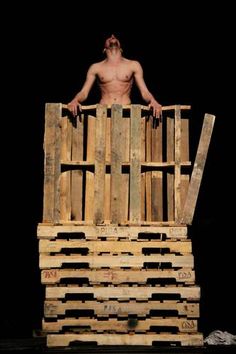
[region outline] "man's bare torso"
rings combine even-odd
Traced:
[[[123,58],[115,63],[105,60],[96,64],[96,74],[98,82],[101,92],[101,98],[100,103],[109,105],[117,103],[122,104],[131,104],[130,94],[133,82],[133,61]]]

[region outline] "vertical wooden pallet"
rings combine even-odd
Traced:
[[[45,139],[44,143],[45,157],[44,202],[43,222],[75,222],[95,224],[153,224],[163,222],[179,223],[182,219],[182,212],[187,193],[191,170],[191,163],[189,159],[189,120],[184,114],[191,107],[178,105],[163,107],[163,122],[156,121],[148,113],[146,107],[135,105],[128,106],[114,105],[110,108],[100,105],[84,107],[81,117],[74,118],[67,115],[61,104],[47,104],[45,119]]]
[[[47,104],[45,115],[45,133],[44,146],[45,154],[43,223],[39,224],[37,234],[39,241],[40,265],[42,272],[42,282],[46,287],[46,293],[43,329],[47,332],[47,346],[67,346],[74,341],[94,342],[98,344],[137,345],[151,345],[162,343],[198,346],[203,344],[202,334],[197,332],[197,320],[199,313],[200,289],[195,284],[194,263],[190,241],[187,236],[187,226],[192,220],[214,122],[214,116],[206,115],[191,180],[191,163],[189,159],[189,119],[186,115],[191,107],[178,105],[163,107],[163,121],[157,121],[150,115],[147,107],[139,105],[122,106],[118,105],[97,105],[84,107],[81,116],[74,118],[69,115],[66,107],[60,104]],[[87,312],[87,317],[80,314],[67,315],[77,309]],[[169,315],[156,314],[156,310],[169,311]]]

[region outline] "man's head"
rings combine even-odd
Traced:
[[[120,49],[118,50],[122,51],[120,43],[120,42],[113,34],[108,38],[106,39],[104,47],[104,52],[105,50]]]

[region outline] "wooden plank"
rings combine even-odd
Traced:
[[[194,283],[195,279],[195,273],[192,269],[188,268],[183,268],[176,270],[171,269],[167,270],[155,269],[156,270],[148,269],[113,269],[108,269],[43,269],[41,272],[41,280],[42,284],[55,284],[61,282],[63,285],[63,279],[67,279],[71,278],[75,279],[87,279],[89,283],[95,284],[104,283],[104,282],[108,283],[117,284],[128,283],[145,284],[148,280],[169,279],[169,280],[173,279],[173,282],[184,283]]]
[[[176,312],[179,316],[184,316],[192,318],[199,318],[199,303],[190,303],[185,301],[181,302],[173,301],[166,301],[162,302],[158,301],[140,302],[136,302],[135,300],[123,303],[116,301],[111,301],[111,300],[102,302],[88,301],[68,301],[64,302],[56,300],[48,300],[44,302],[44,317],[54,317],[58,315],[65,315],[68,310],[93,310],[95,315],[99,315],[108,316],[108,315],[127,316],[133,314],[145,316],[150,315],[152,310],[165,311],[172,311]]]
[[[163,168],[174,167],[175,163],[174,161],[166,162],[154,162],[150,161],[148,162],[141,162],[141,166],[143,167],[158,168]],[[69,161],[61,160],[61,165],[70,166],[84,166],[88,167],[91,166],[91,168],[94,164],[93,162],[85,161]],[[189,161],[183,161],[185,162],[181,162],[181,166],[187,166],[185,167],[191,166],[191,162]],[[131,163],[127,162],[122,162],[121,165],[125,167],[129,167]],[[105,164],[108,166],[111,164],[107,163]]]
[[[146,162],[146,121],[147,117],[142,117],[141,120],[141,167],[143,163]],[[146,172],[141,172],[141,220],[144,221],[146,220],[146,202],[145,198],[146,178]]]
[[[169,342],[170,345],[177,342],[182,346],[203,346],[203,335],[200,333],[194,333],[190,334],[186,333],[178,334],[131,334],[109,334],[103,333],[101,334],[92,333],[88,334],[51,334],[47,335],[47,347],[62,347],[69,346],[70,343],[75,342],[95,342],[99,345],[130,345],[151,346],[155,343],[164,342]]]
[[[55,220],[59,220],[59,214],[60,210],[59,205],[59,186],[60,164],[59,145],[60,147],[60,125],[61,111],[62,107],[61,104],[47,103],[45,107],[45,123],[44,146],[44,188],[43,211],[43,222],[54,222]]]
[[[168,172],[167,173],[167,217],[169,221],[174,219],[174,175],[172,171]],[[168,117],[166,118],[167,130],[166,146],[167,148],[167,162],[173,161],[174,159],[174,121],[173,117]]]
[[[93,225],[87,226],[77,226],[72,224],[68,225],[47,225],[39,224],[37,230],[37,234],[38,238],[56,238],[59,233],[84,233],[85,237],[89,236],[94,238],[106,236],[114,236],[125,237],[133,239],[138,238],[139,233],[150,235],[155,234],[166,235],[167,238],[187,238],[187,226],[140,226],[142,227],[136,226],[98,226]]]
[[[189,119],[185,118],[182,118],[181,121],[181,164],[182,162],[183,161],[188,161],[189,159]],[[181,212],[183,211],[188,189],[190,177],[190,173],[185,173],[184,175],[181,171]]]
[[[190,176],[187,174],[181,174],[181,210],[182,212],[185,204],[185,203],[187,195],[189,184]]]
[[[146,177],[146,186],[145,190],[146,194],[145,196],[146,208],[146,221],[151,221],[152,217],[151,202],[151,193],[152,195],[151,186],[151,175],[152,175],[151,171],[147,171],[146,173],[145,171]],[[151,132],[152,128],[152,118],[153,117],[149,116],[146,122],[146,161],[147,163],[151,163],[151,150],[152,146],[151,141],[152,136]]]
[[[197,320],[193,319],[179,318],[148,318],[144,320],[137,318],[135,327],[131,327],[129,323],[125,317],[125,319],[109,318],[104,320],[100,319],[88,318],[68,318],[64,319],[56,319],[50,322],[43,320],[42,327],[43,331],[54,332],[58,332],[62,330],[64,326],[70,327],[72,331],[74,327],[81,327],[76,331],[80,332],[88,328],[93,331],[113,331],[117,333],[121,332],[126,333],[132,331],[139,332],[143,332],[150,331],[154,327],[159,327],[159,332],[164,326],[168,326],[170,332],[174,330],[178,329],[178,331],[183,333],[185,332],[189,333],[197,331]]]
[[[174,157],[175,157],[174,178],[174,214],[175,220],[179,220],[179,218],[181,210],[181,113],[180,106],[176,104],[175,115],[175,120],[174,124],[175,132],[174,136],[175,150]]]
[[[140,165],[141,157],[141,109],[140,105],[132,105],[131,111],[130,142],[130,164],[131,162],[130,169],[130,220],[136,223],[139,223],[141,219],[141,163]]]
[[[90,110],[96,110],[97,106],[97,104],[93,104],[95,105],[82,105],[81,108],[83,111]],[[162,106],[162,111],[176,110],[175,109],[176,105],[170,105],[166,106]],[[183,110],[190,110],[191,108],[191,106],[189,105],[180,105],[180,109]],[[141,109],[144,111],[146,111],[150,112],[150,110],[149,106],[143,105],[141,105]],[[123,109],[131,109],[132,105],[122,105]],[[67,109],[67,105],[65,104],[63,104],[62,107],[63,109]],[[112,108],[112,105],[107,105],[107,108]]]
[[[83,209],[83,172],[80,168],[79,170],[72,170],[71,173],[71,220],[82,220],[84,212]],[[80,115],[82,116],[77,116],[74,120],[74,124],[72,124],[72,160],[83,160],[84,148],[84,115]]]
[[[122,175],[121,171],[122,153],[122,143],[121,145],[122,137],[122,105],[113,104],[112,109],[111,117],[112,115],[111,130],[111,222],[114,224],[119,224],[122,220],[121,221],[122,199]]]
[[[168,254],[168,252],[174,253],[178,253],[182,254],[191,253],[191,241],[157,241],[159,240],[153,241],[103,241],[99,240],[95,241],[78,240],[74,239],[69,241],[67,240],[58,239],[53,241],[49,240],[39,240],[39,252],[50,252],[57,253],[62,251],[62,249],[71,249],[71,253],[73,253],[72,249],[84,248],[88,249],[89,253],[94,253],[109,252],[110,254],[117,253],[124,253],[128,252],[131,254],[152,254],[152,249],[157,253],[156,249],[165,249],[165,253]]]
[[[87,169],[86,174],[85,195],[85,220],[88,221],[93,221],[94,217],[94,172]],[[95,134],[96,118],[92,116],[88,116],[87,119],[87,144],[86,148],[87,154],[86,153],[87,161],[90,161],[94,166],[95,152]]]
[[[195,301],[200,299],[200,288],[196,286],[192,286],[186,287],[181,286],[175,287],[176,286],[164,287],[150,287],[140,286],[136,287],[134,286],[130,287],[124,286],[108,286],[104,287],[100,286],[86,287],[73,286],[67,287],[62,286],[58,287],[46,287],[46,299],[55,299],[64,298],[66,294],[93,294],[94,298],[101,300],[106,300],[110,298],[116,298],[126,300],[137,298],[146,300],[150,298],[155,294],[163,295],[163,301],[166,294],[167,296],[171,295],[169,294],[176,295],[181,298]]]
[[[71,171],[65,171],[61,173],[60,180],[60,220],[71,220],[71,190],[70,192],[71,186]],[[71,122],[69,121],[68,117],[62,117],[61,120],[61,160],[64,160],[71,161],[72,130]]]
[[[152,171],[151,189],[152,189],[151,201],[152,219],[154,221],[163,221],[163,171]],[[156,127],[153,123],[152,136],[152,162],[162,162],[163,156],[163,149],[162,147],[163,141],[162,133],[163,129],[163,125],[160,121]]]
[[[180,267],[193,268],[193,255],[177,255],[179,256],[173,254],[145,256],[120,255],[115,256],[103,254],[104,255],[90,255],[86,256],[76,255],[61,255],[48,256],[47,254],[41,253],[39,259],[39,265],[40,269],[51,268],[56,268],[60,267],[64,264],[78,264],[85,263],[89,264],[90,268],[109,267],[144,267],[146,263],[155,263],[157,268],[163,266],[159,264],[169,263],[173,267]]]
[[[121,130],[122,130],[122,142],[121,146],[122,152],[122,163],[125,162],[130,162],[130,118],[123,114]],[[122,194],[121,196],[122,200],[121,219],[125,221],[128,220],[129,216],[129,176],[130,176],[128,171],[123,171],[122,174]]]
[[[104,216],[105,220],[109,220],[110,222],[111,216],[110,210],[111,194],[111,175],[110,173],[106,173],[105,176],[105,193],[104,210]]]
[[[193,170],[187,195],[184,207],[182,217],[178,220],[183,223],[191,224],[193,217],[199,192],[201,182],[205,165],[206,160],[210,142],[215,120],[215,115],[205,114],[202,129],[198,147],[196,156]]]
[[[94,224],[100,224],[104,223],[104,217],[105,189],[105,159],[106,125],[106,119],[107,111],[106,106],[102,105],[98,105],[96,112],[96,119],[95,142],[95,169],[94,192]]]
[[[105,176],[105,192],[104,211],[104,219],[110,221],[111,219],[110,207],[111,201],[111,175],[110,171],[106,171]],[[109,110],[108,112],[107,110],[106,129],[106,158],[105,156],[106,165],[111,164],[111,118],[110,114],[108,115]]]

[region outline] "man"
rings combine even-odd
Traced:
[[[136,84],[140,91],[142,97],[145,102],[148,103],[149,107],[153,112],[153,116],[157,118],[161,118],[161,106],[155,99],[148,89],[144,80],[142,67],[138,61],[130,60],[127,59],[122,56],[122,49],[119,40],[112,34],[105,42],[104,52],[106,53],[106,59],[100,62],[91,65],[87,73],[86,80],[82,88],[68,105],[68,108],[75,117],[77,114],[77,108],[81,109],[81,103],[85,101],[93,85],[96,78],[97,78],[101,93],[101,98],[100,103],[108,105],[117,104],[127,105],[131,104],[130,95],[133,82],[135,80]]]

